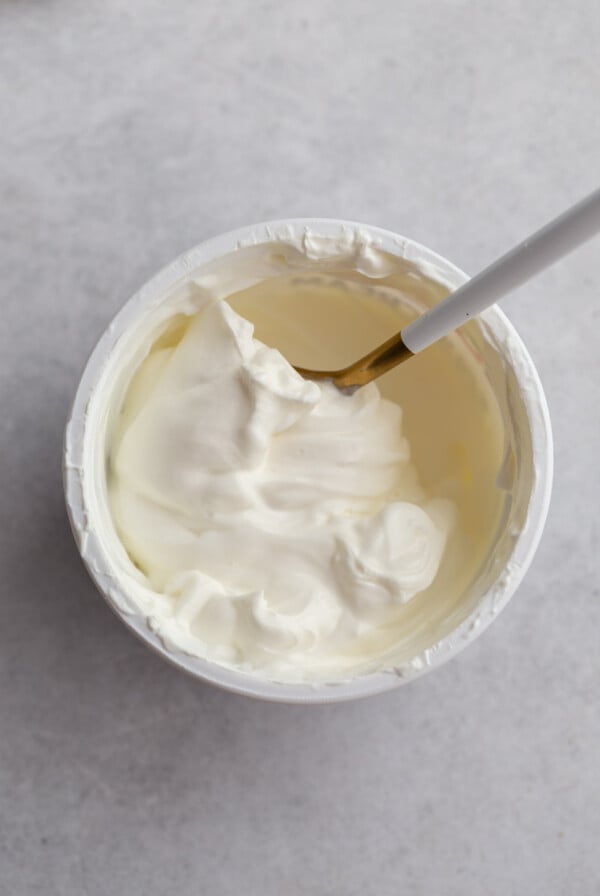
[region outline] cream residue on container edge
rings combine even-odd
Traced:
[[[350,674],[378,655],[379,631],[385,644],[399,607],[429,586],[436,575],[452,523],[453,507],[447,500],[429,500],[420,487],[401,428],[402,409],[381,397],[374,383],[347,397],[331,385],[304,381],[278,352],[253,339],[253,327],[222,301],[213,301],[191,317],[177,344],[151,351],[132,379],[110,452],[109,499],[120,539],[145,577],[141,607],[166,643],[189,654],[206,657],[268,677],[292,681]]]

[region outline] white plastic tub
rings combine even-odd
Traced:
[[[206,660],[168,649],[140,610],[129,601],[126,581],[119,573],[123,549],[115,548],[116,539],[105,536],[111,525],[104,478],[108,419],[122,399],[123,385],[117,374],[136,351],[136,335],[145,320],[166,315],[164,298],[183,288],[192,277],[211,278],[211,270],[231,271],[231,285],[239,289],[238,261],[245,257],[243,284],[262,280],[283,255],[287,266],[336,272],[342,261],[369,276],[380,276],[382,260],[386,270],[409,268],[453,290],[467,279],[466,275],[435,253],[410,240],[378,228],[335,220],[299,219],[255,225],[212,239],[190,250],[160,272],[126,303],[101,337],[82,374],[66,430],[64,456],[64,481],[68,514],[81,556],[96,585],[111,607],[139,638],[170,662],[198,678],[246,695],[275,700],[306,703],[346,700],[379,693],[409,681],[445,662],[481,633],[515,593],[535,553],[547,515],[552,481],[552,435],[545,397],[535,367],[516,331],[498,308],[493,307],[468,325],[495,394],[506,409],[507,434],[514,446],[511,497],[487,572],[474,585],[476,592],[464,617],[446,634],[391,670],[330,684],[289,684],[273,682]],[[274,246],[273,259],[266,268],[255,247]],[[256,271],[251,269],[256,255]]]

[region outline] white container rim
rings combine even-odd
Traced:
[[[479,316],[490,330],[518,347],[520,364],[516,377],[527,379],[528,389],[523,392],[523,403],[530,429],[535,468],[525,526],[516,538],[511,556],[512,576],[483,594],[474,610],[461,624],[402,669],[376,672],[338,683],[278,683],[252,676],[209,660],[170,651],[149,627],[144,615],[121,612],[109,595],[118,587],[109,573],[109,562],[96,540],[94,552],[80,552],[91,577],[109,605],[135,635],[173,665],[199,679],[243,695],[279,702],[298,703],[318,703],[337,702],[379,694],[412,680],[446,662],[484,631],[517,590],[532,560],[540,540],[548,512],[553,479],[553,444],[549,412],[542,385],[532,359],[512,324],[496,305]],[[90,355],[79,382],[66,428],[63,461],[63,473],[67,512],[78,546],[82,531],[93,526],[84,499],[85,447],[89,435],[86,411],[102,377],[103,371],[119,338],[133,326],[145,309],[154,304],[175,284],[205,264],[244,247],[281,241],[300,240],[305,236],[338,239],[355,235],[366,236],[380,250],[419,266],[432,277],[453,290],[469,279],[465,273],[438,254],[415,241],[378,227],[345,220],[321,218],[291,218],[249,225],[207,240],[185,252],[161,270],[127,301],[109,324]],[[494,612],[480,616],[480,609],[493,591]]]

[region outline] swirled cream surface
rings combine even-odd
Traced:
[[[130,385],[110,451],[109,501],[120,540],[145,578],[148,593],[156,595],[150,621],[166,643],[180,650],[280,680],[309,680],[361,670],[386,649],[403,605],[430,586],[438,571],[454,518],[453,502],[426,494],[420,485],[403,432],[401,407],[382,397],[375,383],[346,396],[332,385],[303,381],[281,354],[254,338],[252,325],[223,301],[214,301],[190,317],[175,344],[152,351],[141,364]]]

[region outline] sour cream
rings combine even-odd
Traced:
[[[109,498],[116,529],[127,552],[145,578],[143,610],[153,594],[151,626],[174,648],[279,680],[310,680],[364,666],[380,649],[402,606],[431,585],[437,574],[455,515],[451,501],[432,498],[421,488],[402,429],[402,409],[382,396],[374,383],[348,397],[332,386],[303,380],[280,354],[254,338],[252,325],[219,299],[192,315],[176,344],[150,351],[131,381],[109,452]]]

